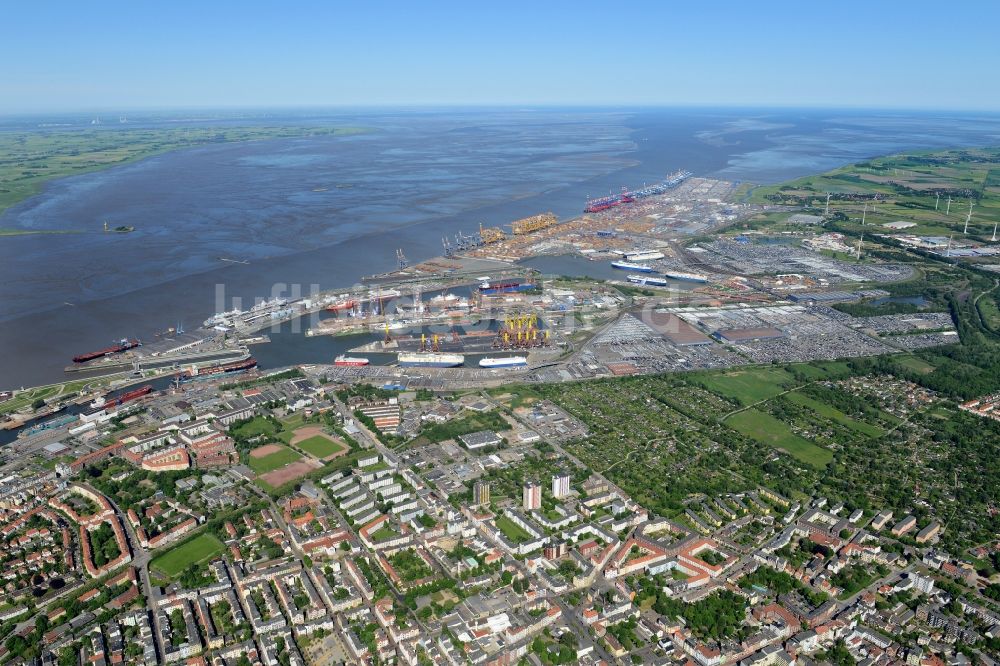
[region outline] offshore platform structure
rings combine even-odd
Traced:
[[[529,314],[511,314],[506,316],[493,341],[492,345],[494,349],[510,350],[519,349],[529,349],[545,347],[549,345],[550,331],[540,329],[537,313]]]
[[[487,245],[505,240],[507,236],[500,228],[494,227],[484,228],[481,222],[479,228],[479,236],[482,244]]]
[[[401,248],[396,250],[396,255],[398,267],[398,270],[403,271],[408,265],[408,261],[405,256]]]
[[[558,223],[558,218],[553,213],[550,212],[524,218],[517,220],[512,223],[512,231],[514,235],[522,235],[530,233],[554,226]]]

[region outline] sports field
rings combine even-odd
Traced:
[[[301,455],[288,447],[277,445],[266,445],[251,451],[249,458],[249,465],[257,475],[262,475],[274,471],[301,459]]]
[[[347,447],[343,444],[335,441],[323,435],[315,435],[297,444],[298,447],[316,457],[322,459],[341,454],[347,451]]]
[[[171,580],[179,575],[189,566],[193,564],[200,564],[211,560],[220,555],[225,550],[225,546],[215,535],[204,533],[175,547],[152,560],[149,567],[159,574]]]
[[[726,425],[760,442],[785,451],[801,461],[818,468],[824,468],[833,458],[832,452],[810,442],[791,431],[788,425],[769,414],[753,409],[748,409],[731,416],[725,421]]]

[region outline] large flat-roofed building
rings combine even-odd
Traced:
[[[771,327],[756,327],[752,328],[736,328],[718,331],[713,334],[721,341],[738,343],[766,339],[773,339],[785,337],[785,334],[781,330]]]
[[[645,317],[643,322],[661,334],[671,342],[678,346],[711,345],[712,341],[696,328],[673,313],[653,312],[646,321]]]

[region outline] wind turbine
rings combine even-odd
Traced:
[[[826,199],[826,203],[824,216],[825,215],[829,215],[829,207],[831,195],[832,194],[828,192]]]
[[[938,211],[940,196],[940,192],[937,192],[936,195],[935,211]]]
[[[864,202],[863,215],[862,219],[862,223],[863,227],[865,225],[865,221],[867,208],[867,202]]]
[[[946,211],[946,215],[950,215],[951,196],[949,195],[947,203]]]
[[[972,211],[973,203],[970,198],[969,205],[969,209],[965,223],[963,234],[967,234],[968,226],[971,220]]]

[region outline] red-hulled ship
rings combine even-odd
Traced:
[[[353,299],[346,299],[327,306],[325,311],[337,312],[353,310],[357,304],[357,301]]]
[[[73,357],[73,362],[78,363],[83,363],[98,358],[111,355],[132,349],[141,345],[140,341],[136,339],[122,339],[116,344],[110,347],[96,351],[83,354]]]
[[[104,404],[105,408],[118,406],[139,398],[149,394],[153,391],[153,385],[144,385],[144,386],[112,398],[104,396]]]
[[[181,377],[182,381],[190,381],[197,380],[212,379],[224,376],[228,374],[240,373],[253,368],[257,366],[257,361],[253,357],[249,357],[243,360],[225,364],[203,367],[186,371]]]

